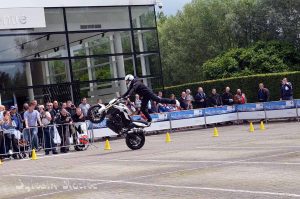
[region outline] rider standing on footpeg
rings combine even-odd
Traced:
[[[130,75],[130,74],[126,76],[125,79],[128,89],[126,93],[122,95],[122,98],[128,98],[134,94],[138,94],[142,99],[141,110],[147,119],[148,123],[152,121],[152,119],[148,111],[147,105],[150,100],[154,101],[158,103],[172,104],[176,104],[176,101],[174,100],[169,99],[165,98],[160,98],[153,93],[151,89],[150,89],[146,86],[140,81],[132,75]]]

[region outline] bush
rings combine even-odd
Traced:
[[[199,86],[203,87],[207,95],[211,95],[211,89],[216,88],[219,94],[223,93],[226,86],[230,87],[233,94],[235,95],[236,89],[240,88],[246,95],[248,102],[257,102],[257,98],[258,84],[262,82],[270,91],[270,100],[276,101],[280,99],[280,88],[281,80],[286,76],[290,82],[292,82],[294,90],[294,98],[300,98],[300,72],[286,72],[282,73],[276,73],[256,75],[245,76],[226,78],[227,79],[212,80],[192,83],[175,86],[167,87],[165,89],[165,95],[168,96],[173,93],[178,97],[180,96],[181,92],[187,89],[191,89],[194,95],[195,94]]]
[[[258,42],[247,48],[235,48],[230,50],[225,53],[220,55],[213,59],[209,60],[203,64],[203,72],[206,79],[216,79],[232,77],[234,76],[267,73],[275,73],[281,72],[292,71],[299,67],[299,53],[294,53],[297,52],[295,47],[290,44],[284,42],[276,41],[270,41],[268,42]]]

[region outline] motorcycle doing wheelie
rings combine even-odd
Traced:
[[[151,126],[147,122],[141,121],[137,121],[133,120],[130,116],[130,111],[125,104],[125,100],[120,98],[115,98],[108,103],[108,105],[98,104],[91,107],[88,111],[88,119],[93,123],[101,123],[107,117],[106,126],[116,133],[125,137],[126,144],[129,148],[133,150],[137,150],[143,147],[145,142],[145,128]]]

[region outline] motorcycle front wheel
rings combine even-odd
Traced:
[[[98,105],[91,106],[88,111],[87,115],[87,119],[91,121],[93,123],[101,123],[105,118],[105,114],[103,113],[104,114],[99,114],[99,110],[101,107],[101,106],[97,104]]]
[[[131,133],[126,136],[126,145],[132,150],[136,150],[140,149],[144,146],[145,142],[145,135],[142,133]]]

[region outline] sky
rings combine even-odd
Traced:
[[[177,12],[177,10],[181,10],[185,4],[191,2],[191,0],[162,0],[163,4],[163,10],[166,15],[175,15]]]

